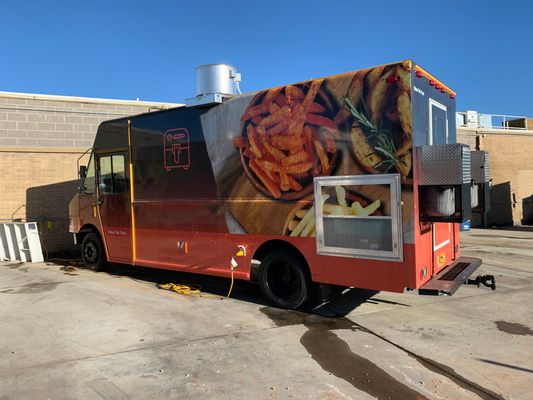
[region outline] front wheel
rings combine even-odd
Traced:
[[[82,257],[85,264],[90,268],[96,271],[99,271],[105,268],[107,264],[103,243],[98,235],[94,233],[88,233],[85,237],[82,243]]]
[[[259,275],[259,282],[262,295],[269,301],[280,308],[289,309],[295,309],[302,305],[307,299],[309,294],[311,284],[307,268],[303,261],[293,253],[285,250],[278,250],[270,253],[265,257],[261,264]]]

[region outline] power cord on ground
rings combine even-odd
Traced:
[[[234,268],[232,264],[231,271],[231,282],[229,290],[225,297],[207,294],[201,292],[201,286],[192,284],[176,284],[172,283],[162,284],[156,284],[156,287],[160,289],[172,291],[179,294],[189,296],[206,298],[219,300],[223,300],[229,298],[232,292],[234,284]]]

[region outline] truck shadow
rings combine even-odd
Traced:
[[[117,277],[127,277],[143,283],[163,284],[170,283],[199,287],[203,293],[224,297],[228,295],[231,281],[227,278],[184,272],[111,263],[104,273]],[[349,288],[331,285],[317,285],[310,298],[304,306],[299,309],[300,312],[333,318],[345,316],[364,303],[376,304],[385,303],[409,307],[410,305],[373,298],[379,292],[375,291],[355,288]],[[235,280],[231,294],[231,298],[263,306],[269,306],[260,293],[259,285],[253,282]],[[66,274],[72,275],[77,268],[86,269],[81,259],[66,258],[52,258],[48,261],[64,266],[60,269]]]
[[[158,284],[172,283],[200,287],[202,292],[212,295],[224,297],[228,294],[230,286],[230,279],[226,278],[185,272],[133,266],[118,264],[111,264],[106,272],[116,276],[126,276],[136,280]],[[349,288],[326,285],[318,285],[307,302],[299,311],[306,313],[319,315],[323,317],[334,317],[345,316],[364,303],[370,302],[375,304],[387,301],[371,298],[380,292],[354,288]],[[262,298],[258,283],[239,280],[235,280],[231,293],[231,298],[264,306],[270,305]],[[405,306],[409,305],[394,303]]]
[[[407,307],[411,307],[411,305],[398,302],[375,298],[379,291],[331,285],[316,284],[308,300],[298,311],[323,317],[330,318],[344,317],[363,304],[386,304]],[[230,285],[230,280],[226,278],[182,272],[149,268],[128,266],[116,264],[108,271],[110,273],[156,283],[177,283],[188,284],[200,287],[203,292],[219,296],[227,296]],[[262,298],[258,283],[239,280],[235,280],[231,294],[231,298],[261,305],[271,305]]]

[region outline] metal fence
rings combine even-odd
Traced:
[[[465,127],[489,129],[517,130],[526,131],[533,128],[533,126],[528,127],[528,118],[524,116],[518,116],[498,114],[490,114],[480,113],[473,111],[469,111],[465,112],[456,112],[456,121],[457,127]]]

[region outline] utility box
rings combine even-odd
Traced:
[[[477,111],[472,111],[470,110],[466,112],[466,123],[467,127],[477,128],[479,126],[478,115]]]

